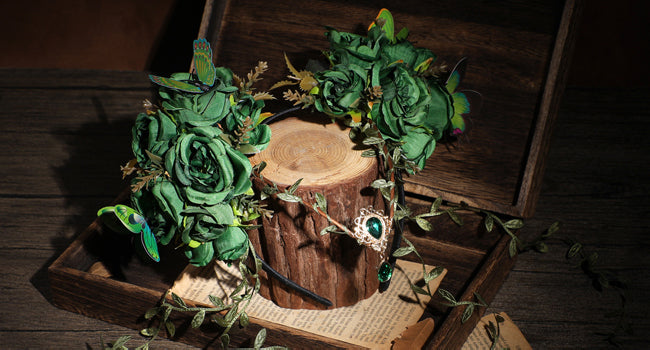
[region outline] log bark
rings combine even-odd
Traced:
[[[378,288],[377,269],[381,262],[381,254],[368,247],[359,245],[354,238],[344,234],[333,233],[321,235],[321,230],[330,225],[327,219],[310,208],[316,200],[316,193],[322,193],[328,201],[328,216],[354,231],[354,221],[362,208],[371,206],[379,210],[385,208],[381,194],[369,186],[378,176],[378,164],[375,158],[361,157],[362,149],[350,140],[348,131],[334,123],[325,124],[299,118],[289,118],[271,125],[273,136],[268,148],[250,160],[255,164],[263,161],[268,164],[262,172],[262,178],[254,180],[254,186],[259,190],[269,183],[275,183],[282,191],[300,179],[303,179],[295,193],[306,205],[281,201],[274,197],[267,199],[268,208],[274,211],[273,218],[261,220],[261,228],[249,234],[257,252],[275,269],[285,276],[319,295],[332,301],[334,307],[348,306],[371,296]],[[282,307],[293,308],[322,309],[322,305],[291,290],[274,279],[265,278],[260,293]],[[320,116],[321,120],[330,121]]]

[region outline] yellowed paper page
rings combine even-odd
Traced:
[[[496,349],[508,348],[512,350],[532,350],[532,348],[518,328],[506,314],[502,312],[498,315],[504,318],[504,322],[499,324],[500,334]],[[491,322],[496,326],[497,322],[495,318],[495,314],[491,314],[485,316],[479,321],[463,346],[461,350],[479,350],[490,349],[493,343],[485,327]]]
[[[389,349],[392,340],[398,337],[408,326],[416,323],[422,315],[429,298],[412,292],[408,280],[415,281],[422,279],[422,264],[399,260],[389,289],[383,293],[376,292],[373,296],[354,305],[330,310],[296,310],[282,308],[259,295],[255,295],[247,310],[248,316],[298,329],[307,332],[374,349]],[[210,305],[209,294],[224,299],[238,283],[239,273],[235,265],[230,267],[218,261],[213,268],[197,268],[189,265],[174,285],[172,291],[185,299]],[[431,292],[435,292],[447,271],[445,270],[440,276],[430,282]],[[419,297],[419,302],[409,302],[402,299],[415,300]],[[431,270],[433,266],[427,266],[427,271]]]

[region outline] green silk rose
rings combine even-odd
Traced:
[[[415,162],[422,168],[426,160],[432,153],[435,147],[435,141],[441,138],[453,113],[452,99],[448,92],[434,80],[428,81],[418,76],[411,70],[403,64],[397,64],[390,73],[382,81],[383,96],[379,106],[374,105],[371,114],[373,120],[384,138],[404,143],[403,150],[406,157]]]
[[[167,152],[164,166],[178,187],[180,192],[190,205],[205,206],[214,205],[226,201],[237,195],[245,193],[251,186],[250,176],[252,168],[247,157],[237,150],[233,149],[229,144],[220,137],[221,132],[218,128],[206,127],[197,127],[179,135],[173,148]]]
[[[158,178],[153,184],[147,188],[136,192],[130,197],[134,208],[145,216],[152,231],[162,245],[166,245],[170,242],[176,233],[178,228],[182,225],[182,218],[181,213],[184,203],[178,192],[177,188],[172,182],[165,178]]]
[[[271,130],[269,126],[265,124],[260,124],[260,117],[265,104],[263,100],[256,100],[251,94],[241,94],[237,103],[233,98],[229,105],[230,107],[221,124],[225,133],[232,135],[243,132],[241,130],[246,122],[250,124],[246,128],[246,134],[237,146],[242,153],[251,154],[257,153],[265,149],[269,144],[271,137]]]
[[[359,66],[352,64],[348,65],[338,65],[329,70],[317,73],[315,77],[319,84],[319,93],[320,97],[315,102],[315,108],[319,111],[335,116],[342,116],[357,108],[367,84],[367,74],[366,70]]]
[[[158,112],[153,113],[140,113],[137,117],[134,125],[132,129],[132,150],[138,162],[142,166],[146,166],[151,164],[151,158],[145,153],[147,151],[156,156],[161,157],[166,153],[170,146],[170,141],[176,136],[176,125],[164,113]]]
[[[239,259],[248,249],[248,237],[244,230],[239,227],[229,226],[219,234],[217,238],[209,242],[202,243],[195,247],[186,249],[185,254],[191,263],[196,266],[205,266],[215,257],[220,260],[225,260],[227,261]]]

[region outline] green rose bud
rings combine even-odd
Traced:
[[[330,70],[317,73],[315,77],[319,83],[320,88],[319,90],[320,98],[316,100],[315,106],[317,110],[335,116],[342,116],[357,108],[359,102],[366,87],[367,73],[364,69],[356,65],[352,64],[348,66],[340,65],[335,66]]]
[[[250,154],[257,153],[265,149],[269,144],[271,137],[271,130],[269,126],[265,124],[258,124],[261,122],[260,117],[262,110],[265,105],[263,100],[255,100],[253,96],[249,94],[242,94],[237,102],[233,100],[230,104],[230,109],[228,113],[221,124],[225,132],[236,138],[239,138],[241,142],[238,145],[238,149],[243,153]],[[237,136],[244,132],[244,136]]]
[[[167,152],[165,160],[165,167],[178,187],[180,192],[189,203],[199,206],[217,204],[247,191],[251,186],[250,176],[252,168],[246,156],[234,149],[221,138],[219,129],[210,127],[196,127],[178,136],[173,149]]]
[[[170,142],[176,134],[176,125],[163,113],[159,111],[152,114],[140,113],[137,117],[134,125],[132,129],[132,150],[140,166],[145,167],[151,164],[151,160],[145,151],[162,158],[170,147]]]

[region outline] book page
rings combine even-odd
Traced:
[[[512,321],[506,313],[498,313],[505,321],[499,324],[499,339],[496,348],[499,349],[507,348],[513,350],[532,350],[532,348],[516,325]],[[497,322],[495,318],[495,314],[490,314],[483,317],[477,324],[475,328],[466,341],[461,350],[479,350],[490,349],[493,342],[486,329],[487,325],[491,322],[496,326]]]
[[[303,331],[373,349],[390,349],[392,341],[400,335],[407,327],[416,323],[420,318],[430,298],[424,295],[416,294],[410,288],[409,281],[422,280],[422,264],[402,260],[398,260],[391,284],[387,291],[381,293],[377,292],[367,299],[361,301],[354,305],[330,310],[299,310],[282,308],[258,294],[255,295],[246,311],[250,317],[256,318],[294,328]],[[239,282],[239,271],[235,264],[229,267],[222,262],[217,262],[202,269],[189,265],[172,287],[172,291],[181,297],[195,302],[210,305],[209,294],[224,299]],[[445,270],[439,277],[429,282],[432,293],[435,292],[447,271]],[[428,272],[433,266],[426,266]]]

